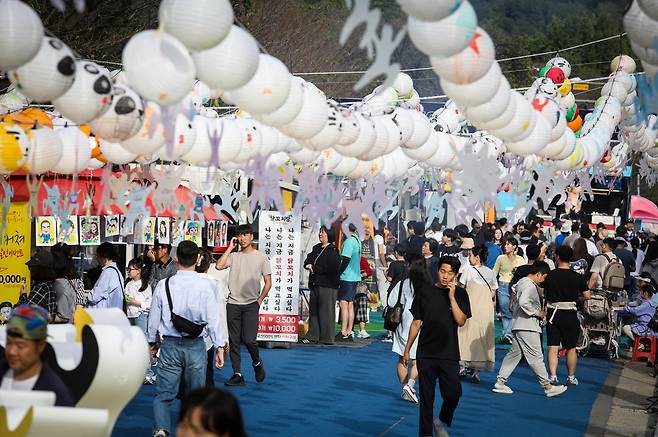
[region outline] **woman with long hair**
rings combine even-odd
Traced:
[[[494,230],[494,234],[493,243],[501,247],[502,249],[503,241],[504,241],[503,236],[503,232],[501,228],[497,226]]]
[[[334,244],[336,235],[332,229],[322,226],[318,235],[319,241],[307,256],[304,262],[304,268],[310,272],[309,279],[310,296],[309,303],[309,330],[302,343],[314,343],[333,344],[335,328],[335,305],[339,284],[341,257]]]
[[[142,257],[133,259],[128,263],[125,287],[126,310],[128,319],[132,325],[137,326],[144,332],[144,335],[148,337],[148,317],[150,309],[152,297],[152,291],[148,279],[148,274],[145,268]],[[149,363],[144,379],[144,384],[150,385],[154,383],[155,375]]]
[[[193,391],[182,401],[175,435],[182,437],[197,437],[201,435],[211,437],[246,437],[244,426],[238,401],[232,394],[226,391],[212,388],[206,388]]]
[[[410,350],[410,366],[405,366],[402,361],[411,325],[413,321],[413,316],[410,311],[417,286],[432,284],[432,280],[427,271],[427,264],[425,258],[421,255],[412,254],[408,256],[408,271],[389,292],[387,304],[391,308],[397,304],[398,298],[403,306],[402,320],[395,331],[393,337],[392,351],[398,355],[397,373],[402,389],[402,399],[417,403],[418,399],[414,385],[418,375],[416,364],[416,354],[418,339],[416,339]]]
[[[59,252],[53,252],[54,264],[56,279],[53,285],[57,301],[57,308],[53,323],[68,323],[72,321],[74,311],[76,304],[76,291],[72,283],[67,277],[67,261],[65,255]]]
[[[472,371],[472,382],[476,383],[480,382],[479,371],[493,371],[495,363],[495,339],[494,316],[494,303],[498,283],[492,270],[484,265],[489,254],[485,245],[478,245],[473,248],[469,257],[470,268],[466,269],[460,276],[459,283],[466,291],[471,304],[472,315],[458,331],[461,364],[463,368],[462,377],[468,370]]]
[[[30,274],[30,291],[28,296],[24,283],[21,289],[18,302],[19,305],[27,304],[40,306],[48,312],[49,316],[49,322],[54,322],[57,310],[56,294],[54,290],[54,284],[56,277],[54,266],[54,261],[52,253],[43,251],[37,253],[31,257],[27,264]]]
[[[578,273],[589,277],[589,271],[592,266],[593,261],[593,257],[588,253],[586,241],[582,238],[579,238],[574,241],[573,260],[570,264],[570,268]]]

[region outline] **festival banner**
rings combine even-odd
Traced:
[[[25,282],[26,290],[30,289],[28,268],[25,263],[30,259],[31,239],[31,223],[26,202],[13,202],[7,214],[6,226],[6,234],[2,236],[0,247],[0,307],[6,307],[5,302],[15,304],[18,300],[22,283]],[[54,225],[50,232],[55,233]]]
[[[301,238],[301,220],[299,215],[295,216],[291,213],[284,214],[274,211],[261,211],[259,221],[259,250],[263,251],[270,259],[272,275],[272,287],[267,297],[261,305],[259,317],[259,327],[257,339],[263,341],[297,342],[298,338],[299,304],[299,286]]]

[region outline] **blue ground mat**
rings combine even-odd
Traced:
[[[246,350],[242,350],[247,386],[230,389],[239,399],[249,436],[415,436],[418,431],[418,406],[400,399],[401,392],[395,370],[397,356],[390,351],[392,345],[376,340],[362,347],[308,347],[294,346],[290,349],[260,350],[268,373],[266,381],[261,384],[256,383]],[[463,394],[450,432],[450,436],[479,436],[491,431],[506,436],[579,436],[585,433],[592,406],[613,364],[607,360],[594,358],[580,358],[577,373],[580,385],[569,389],[563,396],[547,399],[528,366],[520,365],[507,383],[515,392],[511,395],[491,393],[496,373],[483,373],[481,384],[473,384],[467,380],[462,382]],[[113,436],[146,436],[151,434],[154,387],[144,386],[119,417]],[[230,374],[230,362],[227,367],[215,373],[215,380],[219,387]],[[498,346],[496,352],[497,369],[508,347]],[[563,381],[566,373],[562,356],[558,374]],[[437,404],[434,411],[437,415],[440,399],[437,386]],[[176,404],[171,418],[178,413]]]

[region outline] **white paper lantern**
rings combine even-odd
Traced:
[[[389,115],[384,116],[380,117],[381,121],[384,125],[387,131],[387,139],[388,139],[384,154],[388,154],[392,152],[396,149],[401,146],[402,142],[402,132],[398,124],[395,122],[393,117]]]
[[[261,136],[261,145],[258,153],[260,156],[267,157],[274,152],[276,148],[279,141],[279,137],[280,133],[277,129],[263,124],[258,122],[257,126],[260,132]]]
[[[571,66],[569,62],[565,59],[561,57],[557,56],[548,61],[546,65],[550,68],[556,67],[562,70],[565,75],[565,78],[569,78],[571,74]]]
[[[88,137],[77,127],[67,127],[62,129],[57,130],[56,133],[60,138],[62,146],[61,158],[51,170],[56,173],[67,174],[76,174],[86,169],[91,158],[91,146]]]
[[[304,146],[313,150],[324,150],[331,147],[337,143],[341,136],[342,130],[342,117],[340,114],[340,109],[336,105],[330,104],[328,108],[328,116],[327,121],[321,131],[304,142]]]
[[[353,157],[342,156],[344,157],[341,160],[332,171],[333,174],[339,176],[347,176],[358,166],[359,160]]]
[[[494,97],[497,91],[501,81],[502,75],[498,62],[493,62],[491,67],[487,73],[478,80],[468,84],[456,84],[444,79],[440,81],[442,88],[446,94],[460,106],[475,106],[484,104]]]
[[[474,124],[479,128],[490,132],[508,125],[512,120],[516,113],[517,101],[520,101],[515,97],[518,93],[515,91],[510,91],[510,95],[507,106],[502,113],[492,120],[484,121],[474,121]],[[466,113],[469,114],[468,107]],[[523,98],[520,94],[519,97]]]
[[[343,156],[331,148],[323,150],[317,161],[323,167],[321,167],[324,173],[329,173],[340,163],[343,158]]]
[[[430,57],[431,64],[434,70],[440,77],[457,84],[464,84],[471,83],[483,77],[489,70],[495,59],[495,48],[493,42],[487,33],[482,28],[477,28],[472,37],[471,42],[465,49],[451,57]]]
[[[100,149],[103,154],[108,161],[109,162],[114,164],[121,165],[126,164],[132,162],[136,159],[138,155],[129,151],[122,147],[119,143],[115,143],[100,139],[99,144]]]
[[[658,3],[652,0],[637,0],[638,5],[642,10],[646,14],[654,20],[658,21]]]
[[[303,101],[301,109],[295,118],[289,123],[279,127],[280,131],[289,136],[299,140],[303,140],[311,138],[320,132],[328,121],[328,106],[324,97],[309,87],[305,87]]]
[[[256,122],[253,119],[240,118],[236,119],[242,140],[240,152],[232,161],[238,163],[245,163],[252,158],[258,155],[262,142],[262,138]],[[289,152],[294,150],[289,149]]]
[[[429,119],[421,112],[412,110],[410,113],[412,115],[414,128],[411,136],[403,145],[405,148],[414,149],[423,145],[428,139],[432,130],[430,126]]]
[[[31,129],[30,145],[27,158],[22,168],[27,172],[33,174],[41,174],[47,172],[57,164],[62,156],[62,143],[60,137],[54,130],[47,128]]]
[[[433,135],[436,139],[438,147],[436,153],[431,156],[427,161],[427,163],[430,167],[442,169],[447,167],[454,159],[459,146],[456,142],[456,137],[453,135],[434,131]]]
[[[564,134],[565,138],[564,145],[563,149],[555,155],[550,158],[556,160],[562,160],[567,158],[572,155],[575,151],[576,145],[577,140],[574,133],[570,129],[566,129]]]
[[[535,116],[535,122],[534,127],[528,135],[517,141],[510,141],[506,142],[506,147],[509,152],[522,156],[526,156],[538,153],[550,142],[550,136],[551,130],[546,120],[542,117]]]
[[[221,117],[217,119],[205,119],[205,122],[201,122],[197,123],[196,116],[193,123],[197,131],[205,126],[206,131],[214,132],[221,135],[221,137],[218,148],[218,158],[221,165],[236,158],[239,154],[242,147],[242,134],[235,118]],[[192,147],[188,153],[188,158],[192,161],[204,163],[210,159],[212,151],[210,148],[210,144],[206,139],[202,139],[201,150],[195,150],[197,143]]]
[[[354,142],[347,145],[336,144],[334,147],[340,154],[346,157],[357,157],[367,152],[371,148],[375,141],[376,137],[375,126],[372,119],[359,113],[354,113],[355,116],[358,121],[359,128],[359,132]]]
[[[509,83],[506,78],[503,77],[500,82],[499,87],[496,93],[489,101],[477,106],[469,106],[465,108],[465,118],[475,123],[480,122],[487,122],[495,119],[501,116],[505,111],[509,105],[511,94],[511,89]]]
[[[495,136],[507,141],[517,142],[529,136],[535,126],[537,119],[537,113],[533,109],[529,102],[522,96],[518,92],[512,97],[516,99],[516,112],[510,123],[503,127],[498,129],[489,129],[490,133]]]
[[[0,115],[3,115],[9,113],[21,111],[24,108],[29,104],[29,100],[15,89],[12,90],[4,94],[0,95]]]
[[[195,116],[192,123],[195,134],[194,142],[191,147],[189,147],[186,153],[179,155],[180,160],[193,165],[197,165],[206,166],[212,155],[212,146],[210,142],[209,135],[216,133],[216,129],[215,120],[206,118],[201,116]]]
[[[342,118],[341,122],[342,132],[337,144],[344,146],[351,144],[356,140],[359,134],[360,124],[355,112],[348,110],[341,110],[339,114]]]
[[[254,75],[257,69],[259,61],[259,50],[257,42],[248,32],[237,26],[233,25],[230,31],[221,43],[207,50],[196,52],[192,54],[199,79],[214,88],[226,91],[232,91],[246,84]]]
[[[165,31],[175,37],[191,50],[201,50],[208,49],[217,45],[225,38],[229,31],[234,19],[232,7],[228,0],[196,0],[192,2],[185,0],[163,0],[160,5],[159,12],[159,20]]]
[[[273,112],[261,114],[256,114],[255,116],[260,122],[269,126],[278,127],[291,123],[300,112],[304,103],[305,89],[306,89],[304,80],[296,77],[293,77],[291,81],[290,90],[288,96],[283,104]]]
[[[385,154],[388,145],[389,137],[389,132],[385,124],[386,122],[383,117],[372,118],[375,128],[375,139],[371,147],[363,153],[357,156],[359,159],[369,161],[377,157],[379,157]]]
[[[272,112],[281,106],[285,101],[289,93],[291,84],[291,76],[285,65],[277,59],[269,55],[261,54],[259,57],[258,67],[253,77],[243,86],[231,92],[230,99],[247,112],[257,114]]]
[[[191,122],[186,116],[179,114],[176,118],[174,135],[170,144],[165,143],[159,150],[158,156],[165,161],[175,161],[181,156],[189,152],[196,142],[197,131],[194,122],[194,118]]]
[[[289,154],[289,157],[295,162],[301,164],[308,164],[314,161],[320,156],[321,152],[319,151],[302,148],[302,150],[295,152]]]
[[[37,102],[49,102],[63,95],[72,86],[75,75],[75,63],[72,52],[69,47],[56,38],[44,37],[39,50],[35,57],[17,69],[9,72],[9,77],[12,82],[22,94]]]
[[[411,110],[400,107],[396,107],[391,117],[398,127],[401,133],[401,144],[406,143],[410,139],[413,134],[414,128],[414,119]]]
[[[272,154],[267,158],[266,165],[268,166],[279,167],[283,167],[290,158],[285,152],[278,152],[273,154]]]
[[[112,98],[113,85],[108,70],[92,62],[86,61],[77,61],[75,69],[76,71],[75,79],[72,86],[61,96],[53,101],[56,110],[60,112],[63,116],[78,124],[86,123],[100,116],[109,108]]]
[[[162,147],[165,141],[165,135],[164,130],[160,116],[160,107],[156,104],[152,102],[148,102],[144,111],[144,122],[138,133],[134,136],[120,142],[121,146],[127,150],[140,156],[150,156],[155,152]]]
[[[654,41],[654,37],[658,36],[657,22],[647,15],[639,5],[637,1],[633,1],[629,9],[625,14],[623,18],[624,27],[627,33],[629,38],[641,46],[647,48],[655,48]],[[611,70],[616,72],[619,67],[617,56],[611,66]],[[622,70],[632,73],[633,71],[626,70],[626,65],[630,66],[630,59],[623,59],[629,63],[623,62]]]
[[[397,73],[397,75],[392,86],[398,95],[403,98],[413,92],[413,81],[409,75],[403,72]]]
[[[410,15],[408,19],[408,28],[409,36],[417,48],[422,52],[431,56],[435,56],[450,57],[462,51],[469,43],[477,25],[477,17],[473,8],[469,2],[464,0],[455,11],[445,18],[438,21],[421,21]]]
[[[360,179],[369,174],[372,166],[372,161],[366,160],[359,160],[357,166],[347,176],[354,180]]]
[[[621,102],[625,101],[628,94],[625,84],[615,81],[608,81],[603,87],[601,91],[601,96],[607,96],[609,95],[616,98]]]
[[[633,52],[639,56],[643,63],[648,62],[655,65],[658,64],[658,53],[655,48],[648,47],[643,47],[636,43],[632,40],[630,40],[630,44]],[[617,70],[618,62],[611,66],[611,70],[615,71]],[[632,64],[628,63],[627,69],[632,69]]]
[[[364,106],[371,115],[381,115],[387,112],[398,103],[398,94],[393,87],[381,88],[380,86],[379,89],[375,89],[372,94],[369,95],[364,98]]]
[[[406,148],[406,147],[402,149],[406,156],[417,161],[424,161],[436,154],[439,146],[439,141],[440,137],[438,132],[430,131],[430,134],[427,139],[425,143],[418,147],[414,149]]]
[[[461,0],[397,0],[400,6],[405,13],[418,19],[424,21],[436,21],[446,17],[456,9]]]
[[[162,31],[146,30],[133,35],[124,48],[122,56],[123,67],[129,83],[133,89],[146,99],[161,104],[172,104],[180,101],[191,91],[195,82],[195,67],[191,57],[184,45],[174,37]]]
[[[144,119],[144,102],[138,94],[126,85],[120,84],[115,84],[113,88],[113,97],[109,108],[100,116],[89,123],[92,131],[97,136],[111,142],[119,142],[129,138],[137,134],[143,125]]]
[[[17,68],[31,60],[39,51],[44,33],[43,25],[38,15],[31,7],[19,0],[0,0],[0,69],[5,71]]]

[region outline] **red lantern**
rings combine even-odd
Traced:
[[[559,85],[561,85],[565,80],[565,75],[563,71],[563,70],[557,67],[550,68],[545,76],[552,80],[554,84]]]

